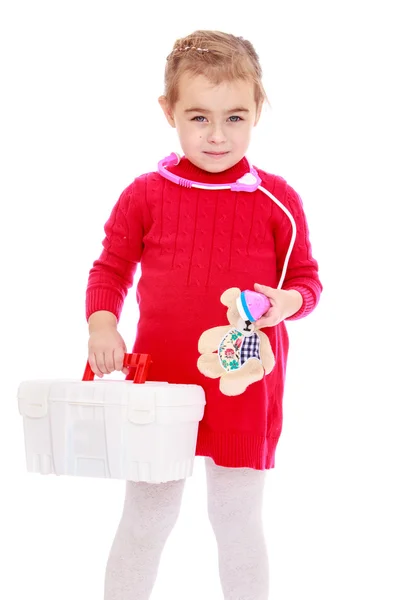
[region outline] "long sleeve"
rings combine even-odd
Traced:
[[[141,198],[137,187],[134,182],[122,192],[104,227],[105,235],[103,242],[103,249],[99,258],[94,262],[89,274],[86,296],[86,318],[88,319],[92,313],[102,310],[111,311],[119,320],[126,294],[133,283],[134,275],[141,258],[143,247],[143,222],[141,206]]]
[[[295,320],[306,316],[312,312],[318,304],[322,288],[318,272],[318,264],[313,255],[309,235],[309,230],[301,198],[290,186],[286,186],[286,195],[283,203],[288,209],[295,220],[297,231],[296,239],[290,259],[282,288],[286,290],[296,290],[303,296],[303,303],[300,310],[286,320]],[[279,224],[274,233],[277,258],[277,268],[278,278],[280,278],[292,234],[292,226],[286,214],[280,208],[281,218]]]

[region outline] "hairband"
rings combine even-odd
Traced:
[[[198,48],[194,46],[187,46],[183,47],[179,47],[173,50],[167,57],[167,61],[171,59],[176,53],[185,52],[189,50],[193,49],[201,53],[209,52],[209,49],[203,48]]]
[[[176,51],[186,51],[191,49],[195,49],[200,52],[209,52],[209,50],[207,49],[197,48],[194,46],[187,46],[185,47],[180,47],[175,50]]]

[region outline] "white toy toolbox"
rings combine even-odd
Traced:
[[[128,380],[94,380],[94,374],[87,363],[83,380],[41,380],[25,381],[20,384],[18,392],[19,411],[23,418],[27,471],[36,473],[107,478],[159,483],[191,477],[193,470],[199,423],[204,416],[205,395],[201,386],[173,384],[145,381],[151,360],[147,354],[125,354],[124,366],[131,367]]]

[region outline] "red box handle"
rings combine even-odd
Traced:
[[[129,368],[129,372],[125,380],[131,380],[135,383],[145,383],[150,366],[152,362],[149,354],[133,354],[125,353],[124,357],[123,366]],[[89,361],[87,362],[82,381],[93,381],[95,376],[95,375],[90,366]]]

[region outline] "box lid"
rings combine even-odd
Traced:
[[[145,402],[149,401],[154,402],[155,406],[169,407],[200,405],[204,406],[206,402],[203,387],[196,385],[170,384],[163,382],[147,382],[143,384],[137,384],[124,380],[96,380],[92,381],[70,380],[33,380],[21,382],[18,391],[18,401],[20,413],[25,416],[39,417],[46,415],[49,402],[63,402],[90,405],[125,405],[141,401]]]

